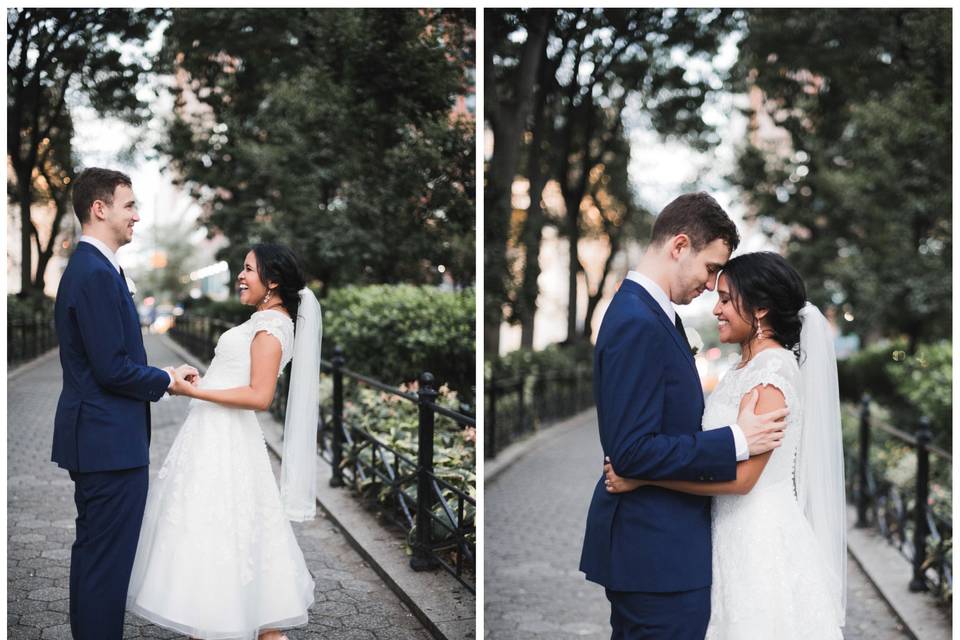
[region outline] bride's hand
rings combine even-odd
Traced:
[[[632,491],[647,483],[643,480],[620,477],[615,473],[608,457],[604,465],[605,484],[606,490],[610,493],[620,493]]]
[[[190,397],[194,397],[194,391],[199,380],[198,376],[195,369],[191,372],[184,370],[184,367],[179,367],[173,370],[174,380],[174,384],[169,391],[172,395],[177,395]]]

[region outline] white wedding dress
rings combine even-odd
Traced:
[[[314,597],[314,583],[283,508],[262,432],[254,412],[192,399],[189,412],[155,480],[151,482],[127,599],[128,610],[154,623],[200,639],[255,639],[260,631],[305,625]],[[217,343],[214,358],[200,384],[201,388],[221,389],[247,385],[250,379],[250,345],[255,335],[264,330],[282,343],[281,371],[290,360],[294,342],[293,321],[281,312],[269,310],[255,313],[246,322],[225,332]]]
[[[736,422],[741,398],[758,384],[772,385],[782,392],[790,412],[782,445],[773,452],[753,489],[746,495],[722,495],[714,498],[712,516],[713,580],[711,594],[711,614],[706,640],[826,640],[841,639],[842,606],[824,558],[796,497],[795,472],[802,420],[800,371],[794,354],[783,348],[763,350],[741,369],[733,368],[725,375],[707,401],[703,421],[704,430],[717,428]]]

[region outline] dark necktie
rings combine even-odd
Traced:
[[[126,280],[124,272],[122,268],[123,267],[119,267],[119,271],[121,278],[124,282],[126,285]]]
[[[683,324],[679,314],[675,314],[675,325],[678,331],[683,338],[686,343],[690,343],[685,332]]]

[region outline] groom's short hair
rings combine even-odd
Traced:
[[[655,220],[651,237],[651,245],[660,245],[676,235],[685,234],[689,237],[694,250],[699,251],[718,238],[723,240],[731,252],[737,248],[740,239],[735,225],[715,199],[705,192],[682,194],[664,207]]]
[[[72,193],[72,200],[75,212],[82,225],[90,221],[91,207],[96,200],[100,200],[108,204],[112,204],[114,193],[118,185],[132,186],[132,182],[129,176],[119,171],[94,167],[90,167],[83,170],[75,180]]]

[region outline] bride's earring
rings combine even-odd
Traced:
[[[268,291],[266,295],[262,301],[260,306],[262,307],[264,306],[268,303],[271,298],[272,294],[272,290],[268,290]]]
[[[763,340],[764,336],[762,328],[758,326],[756,334],[756,338],[758,341]]]

